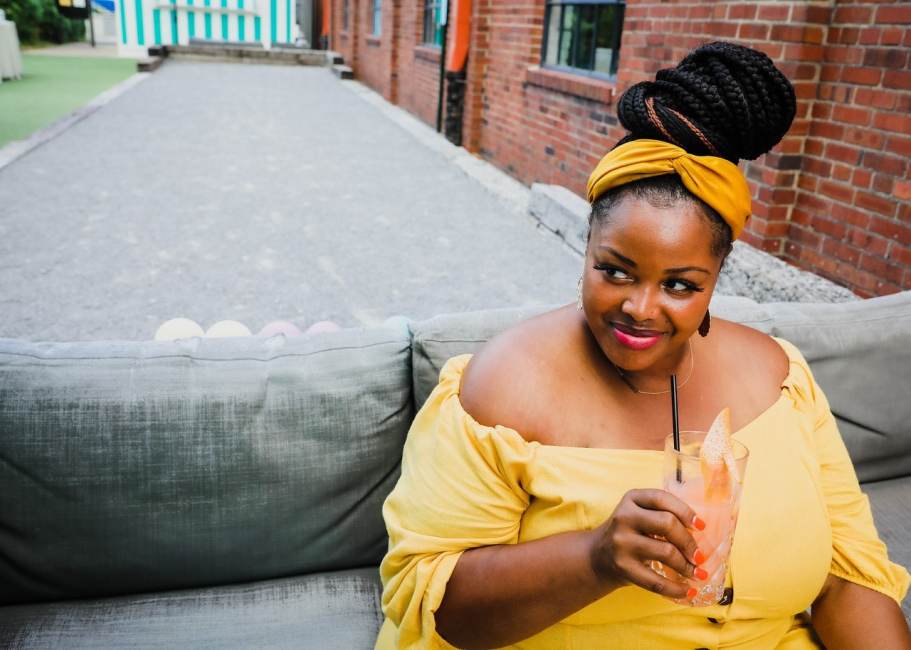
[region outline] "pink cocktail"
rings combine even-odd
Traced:
[[[717,604],[723,598],[729,557],[739,511],[740,499],[749,452],[745,446],[736,441],[732,442],[736,472],[732,472],[724,465],[710,466],[700,459],[701,444],[707,432],[684,431],[680,433],[681,447],[679,452],[674,449],[672,435],[666,439],[664,457],[664,488],[689,505],[706,524],[704,529],[690,531],[706,559],[700,566],[709,574],[705,580],[685,579],[672,569],[656,562],[652,567],[666,577],[683,581],[696,590],[696,595],[691,599],[679,599],[679,603],[694,606],[705,606]]]

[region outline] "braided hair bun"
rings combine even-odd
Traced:
[[[729,42],[712,42],[693,50],[676,67],[658,70],[655,81],[640,82],[627,89],[620,98],[617,109],[618,120],[630,133],[617,144],[645,138],[656,139],[676,144],[694,155],[715,155],[736,163],[741,159],[752,160],[767,152],[779,142],[790,126],[796,112],[796,98],[792,85],[765,53]]]

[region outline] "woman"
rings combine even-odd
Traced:
[[[796,347],[746,327],[712,318],[707,310],[721,267],[750,213],[749,190],[735,163],[769,151],[788,130],[796,108],[792,86],[764,54],[735,45],[717,42],[696,49],[676,67],[626,91],[618,104],[618,117],[630,134],[606,155],[590,177],[591,227],[577,303],[530,320],[495,338],[477,354],[452,358],[442,370],[440,382],[414,421],[404,452],[401,479],[383,507],[391,544],[382,565],[384,625],[376,647],[663,648],[726,647],[753,648],[911,648],[911,639],[899,606],[910,581],[906,570],[889,562],[825,398]],[[686,607],[671,600],[689,596],[687,585],[660,577],[648,564],[658,559],[695,581],[704,578],[703,557],[691,534],[700,514],[660,487],[663,441],[670,429],[668,376],[678,376],[681,429],[706,430],[719,410],[730,406],[735,437],[751,449],[724,601],[708,608]]]

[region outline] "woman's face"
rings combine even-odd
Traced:
[[[698,328],[706,313],[716,283],[722,260],[711,254],[712,228],[691,202],[681,201],[671,207],[657,208],[644,200],[629,196],[613,207],[606,223],[594,223],[586,252],[583,278],[583,307],[589,327],[605,355],[617,366],[630,372],[649,371],[670,371],[679,360],[688,340]]]

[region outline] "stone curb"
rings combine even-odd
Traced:
[[[349,66],[342,64],[332,64],[331,69],[336,76],[341,79],[345,80],[349,80],[353,79],[353,70]]]
[[[144,72],[137,72],[125,80],[98,95],[87,104],[30,135],[24,139],[11,142],[0,149],[0,171],[8,165],[45,143],[60,135],[72,126],[82,120],[147,78],[152,73]]]
[[[718,294],[750,297],[758,302],[846,302],[860,299],[853,292],[813,273],[799,269],[767,253],[741,242],[735,242],[733,251],[726,262],[716,287]],[[584,254],[588,227],[589,203],[561,185],[532,184],[528,211],[545,227],[565,240],[568,247],[580,254]]]

